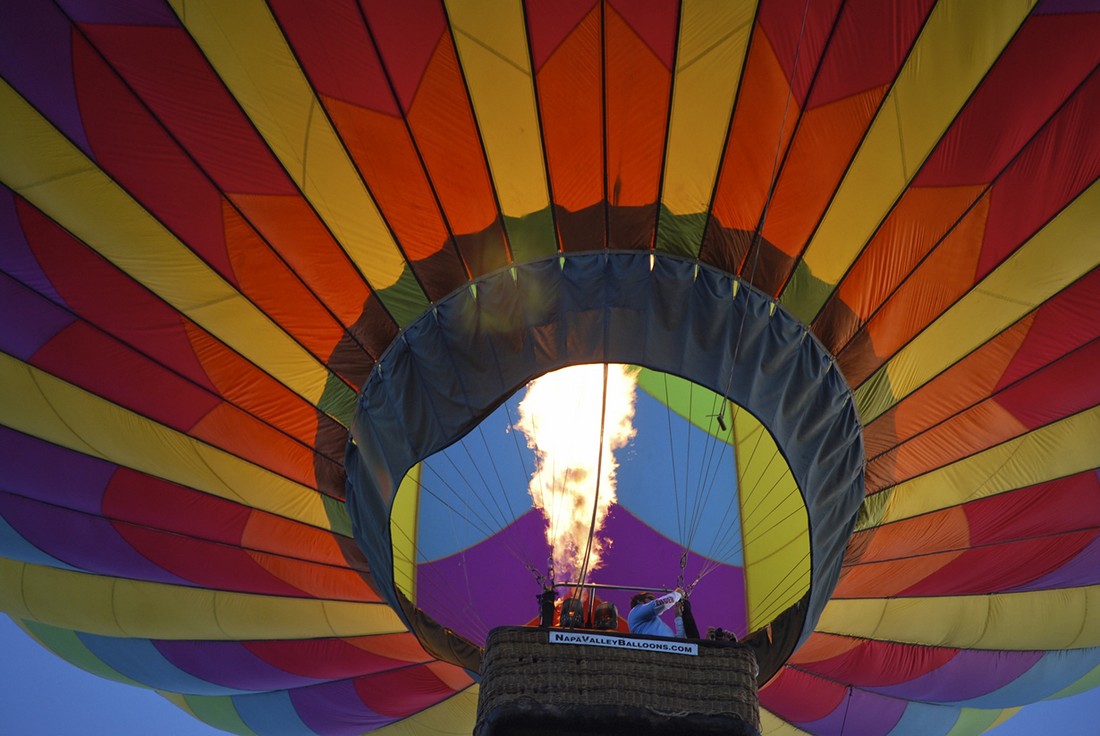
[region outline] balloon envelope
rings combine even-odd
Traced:
[[[319,3],[65,0],[8,4],[0,31],[0,607],[49,648],[87,670],[172,693],[197,717],[233,733],[463,733],[472,726],[477,691],[470,673],[429,653],[388,601],[394,595],[353,539],[344,456],[360,390],[404,329],[483,278],[512,278],[530,305],[548,301],[517,274],[560,253],[653,253],[727,276],[806,329],[842,375],[861,427],[865,478],[858,518],[813,632],[761,692],[766,733],[980,734],[1010,707],[1093,688],[1100,659],[1100,551],[1098,364],[1100,356],[1100,131],[1100,7],[1090,0],[751,2],[666,1]],[[779,454],[834,452],[831,442],[806,447],[794,437],[777,444]],[[604,275],[579,291],[589,295],[621,283]],[[752,454],[734,439],[732,464]],[[564,349],[561,363],[586,361]]]

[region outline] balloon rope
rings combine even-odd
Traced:
[[[593,499],[592,512],[584,557],[578,581],[581,585],[585,584],[593,544],[601,479],[602,477],[603,445],[605,430],[608,378],[609,365],[605,362],[603,366],[603,393],[601,403],[601,414],[596,477],[596,485]]]

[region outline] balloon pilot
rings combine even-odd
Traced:
[[[678,588],[659,597],[650,591],[640,591],[631,598],[631,607],[627,621],[631,633],[680,638],[699,638],[699,633],[692,614],[690,604],[682,588]],[[659,616],[671,608],[675,608],[675,631],[665,622]]]

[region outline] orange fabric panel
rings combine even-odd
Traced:
[[[355,572],[344,567],[324,567],[312,562],[306,562],[291,558],[248,551],[255,562],[274,576],[311,597],[327,600],[343,600],[361,602],[373,602],[381,600],[370,586]]]
[[[275,254],[229,202],[222,200],[222,211],[226,243],[231,263],[243,292],[322,362],[329,356],[345,332],[345,327],[336,322],[332,315]]]
[[[861,645],[860,641],[853,638],[818,632],[814,632],[807,641],[792,654],[789,663],[794,665],[807,664],[824,661],[843,655],[855,649]]]
[[[370,295],[369,287],[306,201],[298,196],[251,194],[234,194],[233,200],[249,220],[257,223],[257,228],[270,242],[279,243],[280,253],[321,298],[343,324],[352,325],[363,311],[363,304]]]
[[[332,424],[331,419],[320,419],[316,408],[232,351],[222,343],[192,324],[185,323],[193,349],[207,375],[219,394],[232,403],[296,437],[309,446],[315,445],[319,421]]]
[[[917,556],[948,549],[965,548],[971,544],[971,535],[969,521],[964,509],[960,507],[953,507],[930,514],[910,518],[866,531],[859,532],[854,536],[870,538],[860,562],[870,562],[889,559]],[[858,568],[847,567],[842,570],[842,578]]]
[[[429,661],[433,659],[423,648],[414,635],[407,633],[388,634],[350,638],[343,640],[353,646],[372,653],[400,661],[420,663]]]
[[[834,598],[889,598],[897,595],[931,576],[965,553],[965,550],[906,559],[900,562],[864,563],[845,572],[834,592]]]
[[[604,197],[602,176],[603,162],[602,78],[600,8],[595,6],[549,57],[536,75],[543,136],[554,203],[573,213],[601,202]],[[599,243],[589,243],[587,247],[599,247]]]
[[[973,202],[982,194],[983,186],[966,187],[912,188],[907,191],[862,253],[814,323],[815,331],[831,351],[838,352],[858,330],[893,293],[966,209]],[[988,200],[983,200],[980,218],[983,224],[988,208]],[[968,275],[973,272],[959,269]]]
[[[838,354],[838,361],[850,385],[857,387],[916,334],[937,317],[973,285],[989,210],[988,194],[980,201],[905,282],[867,325],[866,329],[872,345],[871,355],[865,350],[841,350]]]
[[[868,457],[872,458],[887,451],[902,441],[934,426],[956,413],[990,395],[1028,335],[1035,315],[1029,315],[915,392],[864,428],[864,442]]]
[[[930,430],[882,455],[868,462],[866,473],[867,493],[877,492],[904,480],[949,464],[984,449],[1025,433],[1027,427],[994,401],[985,401],[946,423],[933,426]]]
[[[293,553],[297,558],[319,563],[348,569],[348,562],[331,532],[313,527],[272,514],[252,509],[241,535],[240,546],[255,550],[280,554]]]
[[[434,196],[402,118],[361,107],[333,98],[324,98],[323,102],[374,198],[409,260],[416,261],[425,259],[438,252],[449,243],[449,234],[434,200]]]
[[[312,448],[297,442],[268,425],[260,422],[225,403],[221,403],[189,429],[189,434],[303,485],[313,488],[317,487],[314,462],[316,456]],[[335,461],[322,459],[321,461],[331,464]]]
[[[443,661],[437,661],[427,664],[428,669],[442,682],[448,687],[456,691],[464,689],[472,685],[474,681],[462,668]]]
[[[407,114],[407,118],[447,218],[455,235],[478,233],[490,226],[497,217],[497,208],[484,154],[453,44],[449,35],[444,34],[434,52]]]
[[[763,237],[792,258],[801,252],[825,210],[865,131],[866,121],[872,117],[888,87],[886,85],[808,110],[804,114],[776,187],[763,230]]]
[[[721,167],[712,212],[723,227],[754,231],[758,225],[774,174],[793,133],[799,117],[798,102],[791,93],[784,71],[766,35],[757,28],[746,64],[744,78]]]

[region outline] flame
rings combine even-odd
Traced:
[[[595,501],[595,523],[587,570],[595,570],[610,540],[603,540],[599,534],[615,495],[617,465],[613,452],[625,446],[636,434],[633,424],[637,371],[622,365],[607,365],[606,408],[604,404],[604,364],[593,364],[568,367],[545,375],[530,383],[525,397],[519,406],[520,419],[515,426],[525,434],[528,447],[535,452],[535,470],[530,480],[529,491],[535,506],[541,510],[548,523],[547,540],[552,550],[555,580],[574,581],[580,572],[593,520],[593,506]]]

